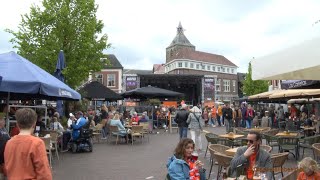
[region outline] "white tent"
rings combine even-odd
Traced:
[[[251,62],[252,64],[252,79],[255,80],[320,80],[320,36],[311,40],[306,41],[300,44],[284,50],[278,52],[264,57],[255,59]]]

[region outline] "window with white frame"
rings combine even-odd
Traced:
[[[215,66],[212,66],[212,71],[215,71]]]
[[[196,69],[199,69],[200,67],[200,65],[198,64],[196,64]]]
[[[187,69],[188,65],[188,62],[185,62],[184,64],[184,68],[185,66]]]
[[[233,92],[236,92],[236,80],[233,80],[232,83],[233,88]]]
[[[210,71],[211,70],[211,66],[209,65],[207,65],[207,70]]]
[[[221,67],[222,72],[225,72],[225,68],[223,67]]]
[[[217,71],[220,72],[221,68],[219,67],[217,67]]]
[[[230,80],[223,80],[224,92],[230,92]]]
[[[217,79],[216,82],[216,91],[221,91],[221,79]]]
[[[202,70],[205,70],[205,65],[202,65]]]
[[[178,62],[178,67],[182,67],[182,62]]]
[[[194,63],[190,63],[190,68],[194,68]]]
[[[231,69],[231,73],[234,74],[234,69]]]
[[[103,81],[103,75],[101,74],[95,74],[95,80],[102,84],[104,84]]]
[[[107,86],[110,87],[115,87],[115,74],[107,74]]]
[[[229,68],[225,68],[227,69],[227,73],[229,73]]]

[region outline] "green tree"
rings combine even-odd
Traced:
[[[268,90],[268,81],[260,80],[252,80],[252,70],[251,63],[249,63],[248,72],[246,75],[243,85],[243,92],[248,96],[260,93],[265,92]]]
[[[22,15],[22,20],[20,23],[18,33],[8,29],[5,30],[15,36],[9,41],[14,44],[14,48],[17,48],[20,55],[28,59],[51,74],[54,72],[58,56],[60,50],[64,51],[66,62],[66,67],[63,72],[67,84],[74,88],[78,86],[87,79],[90,71],[96,72],[101,70],[105,62],[100,60],[103,56],[102,51],[110,47],[107,41],[108,38],[106,34],[102,34],[102,30],[104,26],[103,22],[97,19],[96,14],[98,7],[95,3],[95,0],[42,0],[42,7],[34,5],[31,8],[29,14]]]

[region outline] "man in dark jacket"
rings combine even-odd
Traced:
[[[225,121],[226,130],[227,134],[229,131],[230,133],[231,127],[233,127],[233,119],[232,121],[233,116],[233,112],[231,108],[230,109],[229,104],[226,104],[225,109],[223,112],[223,117],[224,115]]]
[[[189,112],[187,110],[187,105],[185,104],[183,104],[180,111],[178,111],[177,115],[176,113],[175,119],[174,119],[177,124],[178,124],[179,130],[179,134],[180,140],[183,138],[187,138],[187,134],[188,128],[187,120],[189,115]]]

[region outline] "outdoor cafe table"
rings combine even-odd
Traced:
[[[225,152],[226,152],[226,155],[230,156],[234,156],[236,154],[238,147],[234,148],[227,149]]]
[[[278,133],[274,136],[287,137],[297,137],[298,135],[298,133],[289,133],[282,132]]]
[[[304,130],[304,135],[307,136],[312,136],[315,129],[315,127],[305,126],[301,126],[300,128]]]
[[[219,137],[231,139],[233,140],[239,138],[244,137],[244,135],[236,134],[221,134],[223,135],[219,135]]]
[[[260,132],[265,130],[268,128],[259,128],[258,126],[258,128],[244,129],[244,131],[251,131]]]

